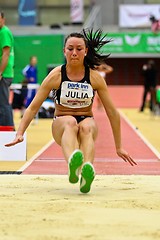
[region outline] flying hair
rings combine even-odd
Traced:
[[[103,55],[101,51],[101,50],[103,46],[112,41],[109,39],[107,39],[107,34],[104,34],[102,30],[100,29],[99,29],[94,32],[93,29],[84,29],[80,32],[82,33],[72,33],[66,37],[64,45],[70,37],[73,37],[82,38],[84,41],[87,48],[88,48],[87,55],[85,56],[84,63],[86,65],[93,69],[95,69],[95,67],[101,65],[102,63],[106,63],[107,59],[110,55],[111,54],[105,55]]]

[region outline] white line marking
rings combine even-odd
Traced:
[[[41,154],[49,147],[50,147],[51,144],[55,142],[55,141],[53,138],[51,141],[47,143],[44,147],[42,147],[40,151],[39,151],[30,159],[18,170],[16,171],[22,171],[23,172],[28,166],[29,168],[29,164],[30,166],[32,162]]]
[[[143,133],[138,132],[140,131],[136,129],[136,128],[125,115],[122,111],[119,110],[120,114],[123,118],[128,124],[136,133],[144,142],[158,158],[159,160],[160,158],[160,154],[154,146],[141,134]]]
[[[104,163],[119,162],[120,162],[124,163],[124,161],[120,159],[103,158],[95,158],[94,164],[95,163],[100,163],[100,162]],[[51,159],[45,158],[42,158],[34,160],[37,162],[65,162],[65,159],[61,158],[49,158]],[[147,163],[156,162],[160,163],[160,161],[159,161],[155,159],[136,159],[137,164],[138,162],[142,162],[143,164],[143,162]]]

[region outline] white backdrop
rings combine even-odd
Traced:
[[[124,5],[120,5],[119,8],[119,26],[122,27],[128,27],[132,28],[137,27],[147,27],[151,26],[151,23],[149,19],[150,15],[154,15],[156,17],[154,18],[160,19],[160,4],[145,4],[133,5],[128,4]]]
[[[72,23],[76,23],[83,22],[83,13],[84,15],[83,11],[84,13],[83,6],[83,0],[70,0],[70,9],[71,21]]]

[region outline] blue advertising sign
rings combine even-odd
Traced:
[[[36,7],[36,0],[19,0],[18,10],[19,16],[19,25],[35,25],[36,21],[36,14],[37,16]]]

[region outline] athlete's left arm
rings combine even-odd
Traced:
[[[119,156],[125,161],[127,161],[132,165],[136,164],[126,151],[122,148],[121,136],[121,132],[120,115],[116,108],[115,107],[109,93],[108,88],[105,81],[97,72],[98,71],[91,70],[91,84],[94,89],[98,91],[97,92],[101,100],[107,115],[109,119],[111,125],[115,143],[116,151]]]
[[[120,117],[119,113],[116,109],[109,94],[108,89],[108,88],[105,81],[96,71],[92,71],[91,76],[91,82],[92,86],[97,92],[101,100],[107,115],[110,121],[112,128],[115,141],[116,149],[122,148],[121,147],[121,143],[120,124]]]

